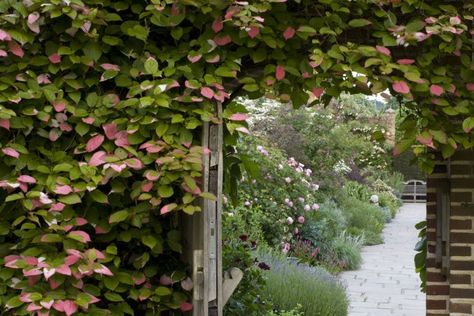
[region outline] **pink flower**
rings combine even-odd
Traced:
[[[311,208],[314,210],[317,210],[321,207],[316,203],[314,203]]]
[[[302,203],[304,203],[305,200],[304,197],[299,197],[298,200]]]
[[[301,224],[302,224],[306,221],[305,220],[304,216],[299,216],[298,218],[298,222]]]
[[[252,204],[248,201],[245,201],[244,204],[245,206],[249,206]]]
[[[290,248],[290,244],[288,243],[284,243],[282,248],[282,252],[286,254],[287,253],[289,252]]]
[[[292,201],[291,200],[288,204],[289,207],[293,207],[293,205],[294,205]]]

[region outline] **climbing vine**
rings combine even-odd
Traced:
[[[474,109],[474,73],[472,64],[473,4],[464,1],[376,0],[261,0],[249,1],[183,0],[118,1],[72,0],[0,1],[0,185],[3,189],[0,194],[0,296],[2,309],[13,315],[87,314],[91,315],[158,314],[173,310],[190,311],[189,295],[193,285],[180,258],[182,248],[176,214],[200,212],[196,199],[213,197],[200,189],[201,160],[210,150],[200,147],[200,128],[203,122],[226,122],[228,137],[246,131],[244,111],[232,100],[238,95],[277,97],[298,106],[320,102],[325,103],[342,92],[373,94],[388,90],[400,99],[407,114],[403,123],[404,137],[395,150],[395,154],[412,148],[428,170],[431,166],[428,148],[439,150],[448,158],[456,149],[473,147]],[[226,105],[222,119],[214,113],[215,101]]]

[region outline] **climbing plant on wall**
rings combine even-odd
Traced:
[[[431,168],[427,146],[439,150],[447,157],[458,148],[471,148],[474,144],[474,76],[472,56],[472,3],[460,1],[382,0],[261,0],[249,1],[191,0],[110,1],[81,0],[8,0],[0,2],[0,184],[0,295],[2,309],[11,315],[86,314],[90,315],[157,314],[171,310],[190,311],[189,294],[192,284],[181,261],[180,231],[174,216],[181,213],[192,214],[201,209],[194,203],[198,197],[213,198],[200,190],[201,157],[209,151],[200,146],[200,127],[204,121],[220,122],[213,109],[216,101],[226,105],[223,115],[229,135],[246,131],[243,111],[231,100],[237,95],[277,97],[298,106],[313,102],[327,102],[342,92],[371,94],[389,90],[399,98],[408,114],[403,124],[404,137],[394,151],[401,152],[410,148],[423,157],[425,167]]]

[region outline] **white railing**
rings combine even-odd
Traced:
[[[405,186],[404,190],[402,194],[402,199],[404,202],[419,203],[425,203],[426,201],[426,193],[427,191],[426,186],[426,182],[421,180],[410,180],[405,182]]]

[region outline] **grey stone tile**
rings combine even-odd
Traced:
[[[417,241],[417,232],[413,225],[425,219],[426,215],[426,206],[422,204],[405,204],[392,222],[387,225],[383,233],[384,244],[364,247],[362,252],[363,260],[360,270],[345,272],[340,275],[341,280],[347,285],[347,291],[351,304],[349,316],[383,316],[387,315],[396,316],[425,316],[425,294],[419,290],[419,279],[414,267],[413,260],[415,253],[413,249]]]

